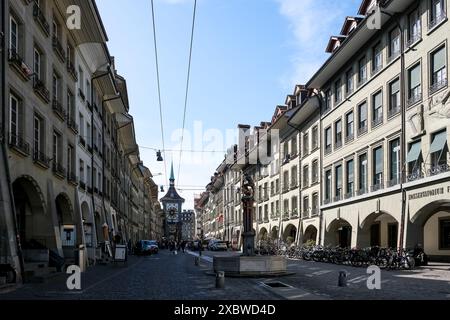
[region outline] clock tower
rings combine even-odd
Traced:
[[[163,206],[165,223],[164,224],[165,235],[166,239],[171,240],[179,241],[181,238],[181,223],[180,214],[182,211],[182,205],[185,201],[177,192],[175,186],[175,180],[173,166],[173,162],[171,165],[170,185],[166,195],[162,198],[160,200]]]

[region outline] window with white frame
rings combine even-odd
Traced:
[[[12,57],[18,54],[20,49],[19,46],[19,24],[16,19],[13,15],[10,15],[10,22],[9,20],[10,26],[10,33],[9,42],[10,46],[11,54]]]
[[[421,100],[422,99],[421,74],[421,64],[419,63],[414,66],[408,70],[408,104],[413,104]]]
[[[417,8],[409,14],[408,21],[409,19],[408,40],[408,45],[411,45],[421,39],[421,19],[420,10],[421,9]]]
[[[383,47],[382,47],[381,43],[379,43],[373,47],[372,52],[373,57],[372,58],[372,72],[375,73],[381,69],[383,65],[383,50],[382,52]]]
[[[366,57],[364,56],[359,60],[358,65],[359,72],[358,73],[358,82],[361,84],[365,83],[367,80],[367,64]]]
[[[430,64],[431,70],[431,91],[435,91],[447,85],[447,81],[446,54],[446,48],[447,47],[443,46],[431,53],[431,66]]]
[[[399,112],[401,107],[400,85],[400,80],[401,79],[397,78],[389,84],[389,116],[390,116]]]
[[[382,146],[375,148],[373,151],[373,183],[374,189],[379,190],[377,189],[382,188],[383,182],[383,164],[384,166],[383,157],[383,147]]]
[[[429,17],[429,29],[433,28],[440,23],[445,20],[446,16],[445,7],[445,1],[443,0],[430,0],[430,5],[431,5]]]
[[[380,90],[379,92],[375,93],[372,97],[372,124],[375,126],[381,124],[383,121],[383,106],[382,91]]]
[[[400,165],[400,139],[394,139],[396,140],[392,140],[389,144],[389,155],[390,159],[389,163],[390,169],[390,186],[398,184],[400,181],[400,174],[401,170]]]
[[[389,32],[389,57],[392,59],[400,55],[401,45],[400,40],[401,42],[400,35],[401,37],[400,30],[397,28],[394,29]]]
[[[354,193],[354,161],[353,159],[346,161],[346,187],[347,197],[352,197]]]
[[[10,108],[9,112],[10,119],[9,123],[10,141],[11,144],[16,145],[22,134],[22,125],[23,125],[22,121],[23,117],[21,105],[21,101],[16,95],[11,92],[10,95],[10,102],[9,100]]]
[[[44,138],[45,138],[44,131],[44,121],[42,117],[37,114],[34,115],[33,130],[33,150],[35,159],[41,159],[40,155],[44,152],[45,147]]]

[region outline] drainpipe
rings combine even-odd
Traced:
[[[406,92],[405,87],[406,83],[405,78],[405,54],[404,31],[399,21],[397,23],[401,33],[401,76],[400,74],[401,80],[401,129],[402,133],[401,140],[401,145],[400,162],[403,167],[401,171],[400,178],[400,186],[402,193],[402,213],[400,231],[400,248],[404,248],[404,237],[406,220],[406,191],[403,185],[406,181],[404,180],[406,171]]]
[[[1,67],[2,65],[1,72],[1,94],[2,100],[1,125],[0,140],[3,157],[3,163],[5,167],[6,177],[9,191],[11,212],[15,229],[17,252],[21,277],[24,278],[24,264],[22,251],[17,220],[11,177],[9,169],[9,160],[7,156],[7,149],[6,145],[7,141],[6,127],[5,123],[6,119],[6,110],[7,106],[6,93],[6,37],[6,1],[1,1],[1,28],[0,35]],[[6,222],[5,224],[5,230],[7,229]]]
[[[406,191],[404,188],[404,184],[406,181],[406,137],[406,92],[405,85],[406,87],[405,66],[405,31],[401,23],[399,16],[385,11],[380,12],[387,15],[394,20],[396,24],[400,31],[400,44],[401,48],[400,50],[401,60],[400,81],[401,103],[401,139],[400,146],[401,150],[400,155],[400,163],[402,167],[400,174],[401,204],[401,216],[400,227],[399,248],[404,248],[404,239],[406,219]]]
[[[322,174],[319,174],[319,179],[320,179],[319,183],[320,187],[319,194],[319,221],[318,240],[316,244],[319,245],[322,243],[323,217],[323,213],[321,209],[320,208],[320,204],[324,203],[323,202],[323,176]],[[319,103],[319,136],[320,137],[322,136],[323,128],[322,118],[323,102],[320,96],[321,92],[319,89],[317,93],[315,96],[317,99]],[[323,168],[323,163],[322,148],[320,147],[319,164],[319,168]],[[319,138],[319,146],[323,146],[321,145],[321,139]]]

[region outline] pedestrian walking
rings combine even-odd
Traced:
[[[182,252],[185,253],[186,243],[186,241],[182,241],[181,246]]]

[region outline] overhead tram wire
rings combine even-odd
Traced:
[[[192,58],[193,44],[195,27],[196,13],[197,4],[197,0],[194,0],[194,4],[192,24],[191,32],[190,47],[189,56],[188,69],[186,85],[185,98],[183,117],[182,134],[181,141],[181,145],[179,157],[178,178],[177,180],[179,184],[180,178],[181,166],[183,149],[184,133],[186,121],[187,106],[188,102],[189,88],[191,68]]]
[[[156,70],[157,79],[158,95],[159,102],[160,120],[161,136],[163,149],[165,149],[165,139],[164,134],[163,117],[162,106],[161,91],[160,80],[159,67],[158,52],[157,47],[156,28],[155,18],[154,5],[154,0],[151,0],[152,18],[153,31],[154,45],[155,56]],[[164,165],[165,177],[167,180],[167,169],[166,158],[164,154],[163,162],[164,160]]]

